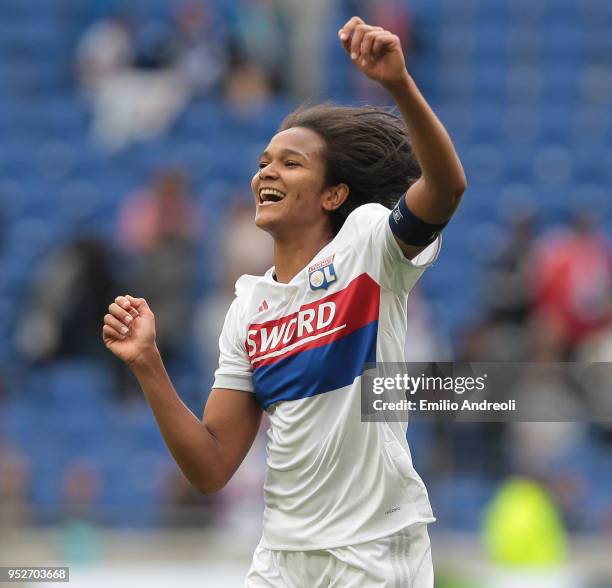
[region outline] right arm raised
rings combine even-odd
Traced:
[[[155,343],[155,317],[144,299],[119,296],[109,308],[109,313],[104,317],[103,338],[106,346],[118,357],[127,363],[138,380],[155,417],[164,440],[175,460],[189,481],[199,490],[206,493],[214,492],[222,488],[230,479],[250,449],[259,428],[262,412],[253,394],[235,390],[213,389],[205,408],[203,420],[199,420],[180,399],[172,384]]]

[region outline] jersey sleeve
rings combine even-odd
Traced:
[[[251,392],[254,391],[252,379],[252,368],[248,358],[241,330],[242,321],[240,321],[239,301],[237,297],[228,310],[219,340],[219,348],[220,352],[218,368],[215,373],[213,388],[221,388]]]
[[[346,220],[349,236],[354,242],[361,255],[365,256],[365,264],[368,271],[383,287],[399,294],[406,294],[411,290],[425,270],[436,261],[441,245],[441,236],[436,237],[438,238],[412,260],[406,258],[399,246],[391,230],[388,220],[391,211],[382,205],[373,203],[361,206],[352,212]]]

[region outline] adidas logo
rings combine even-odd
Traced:
[[[257,313],[263,312],[269,308],[269,306],[266,300],[264,299],[260,305],[257,310]]]

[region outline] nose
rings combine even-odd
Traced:
[[[278,173],[275,168],[272,164],[269,164],[259,170],[259,175],[260,179],[274,178],[278,178]]]

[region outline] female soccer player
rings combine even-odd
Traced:
[[[383,86],[395,100],[404,120],[374,108],[344,108],[322,105],[289,114],[260,157],[259,168],[252,181],[256,224],[274,237],[274,266],[263,277],[243,276],[236,284],[236,297],[227,314],[220,340],[219,369],[201,421],[181,402],[166,373],[156,345],[154,315],[143,298],[118,296],[104,319],[103,335],[106,346],[131,367],[143,390],[170,451],[190,482],[204,493],[218,491],[231,478],[251,446],[265,409],[270,418],[265,496],[264,530],[247,579],[248,587],[383,586],[433,587],[433,570],[426,524],[434,520],[424,485],[413,468],[402,423],[361,422],[360,375],[366,361],[402,361],[407,295],[425,268],[435,260],[440,246],[440,232],[455,210],[467,185],[463,170],[448,135],[407,72],[398,36],[353,16],[339,32],[340,41],[360,71]]]

